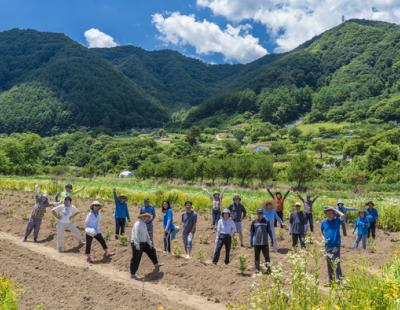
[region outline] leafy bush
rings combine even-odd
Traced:
[[[18,310],[18,301],[13,282],[9,279],[4,277],[0,277],[0,310]]]

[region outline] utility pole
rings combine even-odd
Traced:
[[[342,23],[346,22],[345,21],[345,17],[346,16],[342,15]]]

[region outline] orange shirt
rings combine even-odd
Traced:
[[[276,211],[282,212],[284,208],[284,202],[285,198],[283,198],[283,197],[279,199],[280,198],[275,197],[274,199],[276,207]]]

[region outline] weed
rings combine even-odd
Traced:
[[[209,244],[209,236],[200,236],[200,244]]]
[[[28,210],[24,209],[22,211],[22,219],[25,221],[29,220],[29,216],[27,211]]]
[[[172,252],[175,257],[178,258],[179,258],[182,252],[181,253],[181,248],[176,244],[174,244],[172,248]]]
[[[199,263],[203,263],[204,265],[205,261],[205,256],[204,251],[200,249],[196,254],[197,259],[201,262]]]
[[[238,245],[238,242],[235,235],[234,237],[233,235],[232,239],[232,243],[231,245],[233,250],[234,250],[236,249]]]
[[[118,239],[119,244],[122,246],[126,246],[128,245],[128,241],[129,241],[127,236],[123,235],[120,235]]]
[[[104,236],[104,239],[107,241],[109,241],[112,235],[112,230],[110,229],[108,230],[107,230]]]
[[[34,310],[45,310],[45,308],[43,304],[39,304],[35,306]]]
[[[238,257],[239,261],[239,268],[241,272],[242,276],[246,270],[248,266],[248,257],[244,255],[241,255]]]
[[[277,238],[278,240],[283,241],[284,239],[284,230],[281,228],[277,228],[276,230]]]
[[[56,221],[55,217],[52,216],[50,219],[50,226],[53,228],[57,227],[56,226]]]
[[[14,283],[9,279],[4,277],[0,277],[0,309],[15,310],[19,309],[18,308],[18,302],[17,295],[14,289]]]
[[[376,251],[376,243],[375,239],[371,238],[369,238],[367,242],[367,247],[369,252],[371,253],[375,253]]]

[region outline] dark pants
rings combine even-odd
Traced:
[[[218,263],[220,255],[221,250],[224,245],[225,247],[225,264],[229,264],[230,254],[230,253],[232,238],[230,235],[226,234],[221,234],[218,239],[215,250],[213,259],[213,263]]]
[[[154,247],[149,247],[151,246],[147,243],[140,243],[139,250],[135,247],[134,243],[131,244],[132,248],[132,256],[130,266],[130,271],[131,275],[135,275],[139,267],[143,252],[146,253],[154,265],[158,265],[158,261],[156,251]]]
[[[343,278],[340,262],[340,245],[334,247],[328,248],[327,247],[325,251],[327,255],[327,260],[328,274],[330,283],[332,283],[334,274],[334,270],[333,269],[334,265],[336,266],[335,275],[336,280],[339,281]]]
[[[212,224],[213,226],[217,225],[217,224],[219,220],[221,215],[221,211],[219,210],[214,210],[213,208],[212,213]]]
[[[312,213],[306,213],[306,218],[308,226],[309,224],[310,230],[312,233],[314,230],[313,220],[313,216]]]
[[[89,255],[91,252],[91,247],[93,238],[97,240],[101,245],[104,250],[108,249],[107,248],[106,242],[103,237],[102,234],[98,234],[93,237],[87,234],[86,235],[86,249],[85,254]]]
[[[255,264],[256,271],[259,271],[260,269],[260,253],[262,252],[263,255],[265,260],[265,265],[268,270],[269,268],[270,267],[266,264],[270,262],[269,252],[269,248],[267,243],[266,245],[256,245],[254,246]]]
[[[278,211],[276,212],[279,217],[282,221],[283,223],[283,211]],[[277,221],[275,218],[274,226],[277,227]],[[283,228],[283,226],[281,223],[281,228]]]
[[[305,248],[305,238],[304,234],[296,234],[292,233],[292,247],[297,247],[299,239],[300,241],[301,247],[304,248]]]
[[[368,237],[369,239],[372,234],[372,238],[375,239],[376,235],[376,222],[374,221],[372,222],[370,222],[370,226],[368,230]]]
[[[164,251],[165,251],[169,253],[171,253],[171,240],[172,230],[170,229],[168,230],[166,231],[168,232],[164,232],[164,240],[163,238],[164,244]]]
[[[115,218],[115,226],[116,224],[115,233],[116,237],[118,237],[120,235],[124,235],[125,232],[126,218]]]
[[[346,223],[345,221],[342,221],[341,224],[343,232],[343,235],[346,236],[347,236],[347,232]]]
[[[34,240],[37,241],[38,235],[39,233],[42,220],[42,218],[30,218],[27,225],[25,233],[25,238],[27,238],[31,233],[33,229],[34,232]]]

